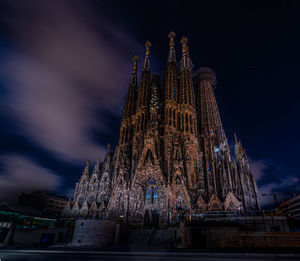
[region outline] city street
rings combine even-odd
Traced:
[[[116,260],[120,261],[141,260],[151,261],[162,260],[201,260],[205,261],[234,260],[238,261],[241,260],[245,261],[248,260],[300,260],[300,254],[289,254],[243,253],[232,253],[210,252],[206,253],[204,252],[200,253],[194,252],[125,252],[99,251],[87,251],[43,250],[2,250],[0,253],[0,257],[1,261],[41,261],[39,260],[48,261],[65,261],[98,260],[105,261]]]

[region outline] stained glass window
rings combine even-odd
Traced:
[[[209,166],[209,162],[207,162],[207,170],[209,171],[210,170]]]
[[[214,136],[213,128],[212,130],[211,128],[210,135],[210,136]]]
[[[158,198],[158,191],[156,186],[154,189],[153,200],[156,202]]]
[[[156,180],[150,179],[148,182],[148,186],[146,194],[146,202],[149,203],[157,202],[158,198],[158,190],[156,186],[157,182]]]
[[[146,197],[146,201],[149,202],[151,201],[151,189],[152,188],[148,187]]]
[[[175,100],[175,88],[173,88],[173,100]]]

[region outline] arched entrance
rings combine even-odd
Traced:
[[[150,217],[149,212],[150,211],[146,210],[144,216],[144,228],[147,228],[145,229],[150,228],[151,228]]]
[[[153,214],[153,226],[151,227],[158,229],[159,227],[159,214],[157,210],[155,210]]]

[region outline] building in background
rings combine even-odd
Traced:
[[[47,192],[48,191],[36,191],[36,192],[25,194],[27,193],[24,193],[19,196],[18,203],[20,205],[32,207],[42,212],[49,217],[59,217],[68,202],[68,198],[66,196],[62,196]]]
[[[15,239],[17,238],[15,234],[16,230],[20,235],[20,231],[27,232],[27,234],[33,233],[31,234],[37,233],[34,231],[40,231],[41,233],[39,236],[38,241],[42,243],[41,241],[43,240],[42,236],[46,237],[47,230],[52,229],[56,226],[57,222],[56,218],[48,218],[43,212],[36,209],[32,207],[24,206],[16,204],[12,204],[4,202],[0,204],[0,243],[3,243],[9,239],[6,238],[10,237],[10,241],[11,241],[15,235]],[[11,230],[11,235],[8,234]],[[6,243],[12,243],[8,242]]]
[[[300,195],[296,196],[291,199],[285,201],[278,205],[277,210],[278,215],[286,216],[289,218],[299,218],[300,220]]]
[[[181,61],[177,63],[174,38],[175,34],[172,31],[169,35],[169,51],[167,61],[167,69],[163,78],[157,74],[151,74],[150,67],[150,42],[145,43],[146,50],[140,80],[137,80],[137,57],[135,57],[127,95],[124,106],[118,145],[113,151],[108,150],[103,162],[98,159],[92,173],[88,162],[76,187],[73,201],[68,203],[64,211],[64,217],[103,217],[111,219],[123,219],[127,222],[158,226],[167,226],[171,220],[183,213],[191,215],[196,215],[207,212],[233,212],[238,214],[253,215],[259,210],[259,206],[256,182],[250,168],[246,154],[241,143],[235,135],[234,161],[232,157],[221,120],[214,92],[216,84],[216,76],[213,70],[207,68],[203,68],[193,71],[187,38],[181,38],[182,52]]]

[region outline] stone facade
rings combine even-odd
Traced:
[[[187,40],[184,36],[181,41],[182,49],[182,58],[179,64],[176,60],[174,38],[175,34],[171,32],[169,36],[170,40],[170,47],[167,62],[167,69],[163,76],[150,73],[150,42],[145,43],[146,53],[139,84],[137,78],[137,59],[135,55],[133,68],[123,112],[118,145],[113,151],[108,150],[103,162],[97,161],[94,171],[90,174],[88,162],[76,187],[73,201],[68,204],[63,215],[67,217],[103,217],[111,219],[123,219],[127,222],[167,226],[170,220],[180,214],[188,213],[193,214],[208,211],[232,211],[240,213],[254,214],[259,208],[256,183],[248,163],[247,156],[239,140],[235,137],[235,160],[232,160],[228,143],[221,121],[216,99],[213,91],[216,85],[216,75],[210,68],[200,68],[197,72],[193,71]]]

